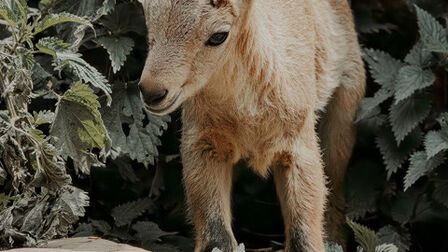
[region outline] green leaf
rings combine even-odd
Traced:
[[[425,138],[425,150],[428,158],[431,158],[443,151],[448,150],[448,129],[443,129],[445,130],[437,131],[432,131],[428,132]]]
[[[344,252],[343,248],[340,245],[333,242],[325,242],[325,252]]]
[[[51,135],[58,138],[57,147],[62,148],[64,154],[71,157],[74,161],[76,170],[85,173],[89,173],[90,165],[102,165],[91,151],[97,147],[101,152],[101,156],[106,156],[110,149],[111,142],[98,110],[100,106],[96,96],[88,86],[79,82],[74,85],[72,89],[68,90],[60,100],[56,110],[56,116],[53,124],[51,128]]]
[[[103,16],[108,14],[114,9],[116,1],[114,0],[78,0],[76,5],[70,1],[62,0],[54,0],[53,8],[52,9],[56,12],[68,12],[72,14],[76,15],[80,17],[84,17],[92,23],[96,22]],[[72,44],[71,48],[79,48],[80,45],[85,42],[84,39],[86,34],[86,30],[88,26],[84,25],[77,25],[70,23],[66,23],[56,27],[58,32],[59,36]]]
[[[53,14],[49,14],[36,25],[33,34],[35,35],[55,25],[67,22],[69,22],[81,24],[89,27],[93,30],[94,30],[93,25],[85,18],[74,15],[69,13],[63,12],[64,13]]]
[[[70,45],[59,39],[55,37],[47,37],[40,39],[36,45],[36,46],[39,50],[40,53],[42,53],[50,55],[54,57],[56,57],[56,52],[65,51],[69,48]]]
[[[136,231],[136,237],[143,243],[141,244],[146,244],[150,245],[150,244],[155,242],[160,241],[161,237],[178,234],[175,232],[166,232],[160,229],[158,225],[155,223],[147,221],[140,221],[133,225],[132,224],[132,229]],[[146,247],[151,247],[149,246],[143,246]]]
[[[367,252],[374,252],[376,247],[380,244],[380,240],[377,234],[373,231],[364,226],[354,222],[351,220],[347,218],[346,222],[354,232],[356,242],[359,243],[362,249]]]
[[[54,64],[56,70],[61,70],[67,67],[69,69],[81,80],[86,83],[89,83],[95,87],[101,89],[106,95],[108,99],[107,105],[110,105],[111,99],[110,93],[112,92],[109,84],[106,78],[95,68],[89,64],[83,59],[81,54],[73,52],[69,50],[65,50],[59,49],[60,45],[55,45],[50,43],[43,46],[42,44],[38,45],[39,50],[43,50],[48,52],[48,54],[53,55],[55,59]]]
[[[419,147],[422,139],[422,134],[420,130],[415,130],[405,138],[405,140],[398,146],[393,134],[389,129],[381,131],[379,135],[376,139],[376,143],[382,155],[384,163],[385,163],[387,172],[387,178],[390,179],[391,175],[397,172],[401,167],[403,163],[407,160],[409,156],[415,149]]]
[[[132,165],[132,161],[129,157],[121,156],[111,162],[111,165],[115,166],[117,168],[119,173],[124,180],[133,183],[140,181],[140,179],[136,174],[134,170]]]
[[[395,86],[395,104],[409,97],[417,91],[428,87],[432,85],[435,81],[435,76],[431,70],[424,70],[418,66],[406,66],[401,68],[398,75],[397,82]]]
[[[124,64],[128,55],[130,54],[133,49],[134,45],[133,39],[126,37],[103,37],[99,39],[100,44],[108,51],[109,57],[111,61],[113,70],[114,73],[118,72]]]
[[[63,209],[64,212],[71,216],[81,217],[85,215],[85,207],[89,207],[89,199],[88,194],[84,191],[78,188],[71,186],[67,186],[65,190],[61,193],[59,200],[56,205],[59,205],[59,208]]]
[[[114,0],[79,0],[76,5],[73,4],[64,0],[53,0],[54,10],[59,12],[64,11],[83,17],[87,17],[91,21],[95,21],[104,15],[106,15],[114,9],[116,1]]]
[[[33,122],[35,126],[41,126],[39,125],[49,124],[53,122],[55,117],[55,114],[51,111],[46,110],[42,110],[37,113],[35,112],[33,112]]]
[[[414,46],[406,57],[405,62],[411,65],[418,66],[422,67],[423,68],[430,66],[433,58],[431,51],[427,50],[424,45],[424,44],[420,39]]]
[[[106,127],[110,134],[114,148],[118,149],[123,153],[127,154],[133,159],[144,164],[145,166],[154,164],[154,159],[158,154],[157,146],[161,144],[159,137],[163,134],[163,130],[167,128],[168,116],[160,117],[145,112],[143,103],[140,97],[137,85],[133,84],[124,84],[120,83],[115,85],[112,93],[113,101],[110,108],[104,108],[101,110]],[[123,125],[129,126],[129,134],[124,134]],[[145,118],[149,121],[145,126],[144,122]]]
[[[389,54],[385,52],[372,49],[363,49],[364,57],[363,57],[368,64],[369,70],[371,75],[375,82],[382,86],[382,87],[392,89],[395,83],[396,78],[399,70],[403,67],[403,63],[400,61],[394,58]]]
[[[13,198],[4,194],[5,193],[0,193],[0,212],[4,209],[6,209],[9,203]],[[4,169],[0,167],[0,172],[1,170],[2,169]],[[0,177],[1,180],[3,178],[1,177]],[[0,185],[3,185],[1,182]],[[6,179],[6,175],[4,178]],[[1,172],[0,174],[1,176]]]
[[[114,11],[105,16],[101,19],[102,25],[108,29],[113,35],[118,36],[126,34],[132,32],[142,36],[146,36],[147,32],[145,25],[140,25],[145,23],[145,18],[144,14],[143,9],[140,4],[126,2],[128,3],[119,3],[114,10]]]
[[[380,244],[382,245],[378,245],[375,249],[375,252],[398,252],[398,248],[393,244]]]
[[[411,187],[418,179],[426,175],[439,166],[445,161],[444,153],[440,153],[432,158],[428,159],[426,154],[424,151],[420,151],[413,154],[410,159],[410,166],[404,179],[404,189],[405,191]]]
[[[21,64],[26,70],[31,70],[34,66],[35,63],[34,56],[30,50],[23,48],[19,48],[16,52],[20,58]]]
[[[394,244],[398,247],[398,252],[406,252],[410,249],[411,243],[411,236],[407,230],[403,228],[399,227],[398,228],[390,225],[389,225],[382,228],[378,231],[378,234],[382,243],[389,244]]]
[[[117,206],[118,207],[113,208],[111,214],[115,221],[115,225],[119,227],[131,224],[133,220],[140,216],[153,207],[153,202],[148,198],[145,198],[130,202],[125,204]]]
[[[431,14],[415,5],[420,33],[421,38],[427,49],[431,51],[436,52],[448,54],[448,43],[446,30],[443,27]]]
[[[389,119],[391,123],[393,132],[399,146],[403,140],[420,123],[428,116],[431,110],[431,96],[427,94],[420,94],[409,98],[391,106],[390,110]]]
[[[15,27],[18,22],[19,22],[19,18],[4,2],[0,2],[0,17],[8,23],[10,27]]]
[[[82,80],[87,83],[91,84],[95,87],[101,89],[108,97],[111,92],[110,86],[107,81],[105,77],[95,68],[82,59],[82,55],[77,53],[65,52],[57,53],[57,59],[62,62],[67,63],[69,68]]]
[[[363,120],[368,119],[375,115],[377,111],[378,108],[379,110],[379,105],[381,104],[388,99],[392,97],[393,97],[393,92],[390,90],[385,88],[381,88],[381,89],[377,91],[373,97],[368,97],[363,99],[357,112],[356,122],[359,122]]]
[[[90,220],[93,227],[100,232],[104,234],[108,234],[111,231],[112,227],[106,221],[100,220]]]
[[[244,252],[246,251],[245,248],[244,244],[240,244],[233,252]],[[214,252],[222,252],[220,249],[216,248],[215,248],[211,251]]]

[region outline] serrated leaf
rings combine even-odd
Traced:
[[[69,46],[70,45],[61,40],[55,37],[46,37],[41,39],[40,39],[36,45],[37,49],[38,48],[40,53],[42,53],[50,55],[54,57],[56,57],[56,52],[59,51],[66,51]]]
[[[5,209],[6,209],[9,203],[13,198],[9,196],[5,195],[5,193],[0,193],[0,212],[1,212]],[[0,165],[0,172],[2,168],[1,167]],[[0,185],[2,185],[1,182]],[[0,174],[1,176],[1,172]],[[1,227],[0,229],[1,231]]]
[[[112,166],[113,167],[117,169],[121,177],[126,181],[133,183],[140,181],[140,179],[136,174],[132,166],[132,160],[129,158],[125,156],[119,156],[118,158],[114,159],[110,162]]]
[[[20,231],[25,232],[23,231],[32,232],[38,230],[42,222],[44,222],[43,213],[46,210],[48,202],[44,201],[40,201],[29,211],[28,211],[24,217],[23,222],[20,228]]]
[[[382,245],[378,245],[375,249],[375,252],[398,252],[398,247],[393,244],[380,244]]]
[[[244,244],[240,244],[233,252],[244,252],[246,251],[245,248]],[[220,249],[216,248],[215,248],[211,251],[214,252],[222,252]]]
[[[417,14],[418,24],[420,32],[421,39],[424,43],[427,49],[434,52],[444,53],[448,53],[448,42],[446,30],[443,27],[431,14],[415,5],[415,7]]]
[[[424,70],[418,66],[406,66],[401,68],[398,75],[397,80],[395,87],[395,104],[409,97],[417,91],[428,87],[432,85],[435,81],[435,76],[431,70]]]
[[[343,248],[340,245],[333,242],[325,242],[325,252],[344,252]]]
[[[89,198],[87,192],[75,187],[71,186],[66,186],[66,187],[61,194],[56,204],[61,210],[61,212],[64,212],[67,216],[81,217],[85,215],[85,207],[89,206]],[[74,220],[78,220],[75,217]]]
[[[96,96],[88,86],[79,82],[74,85],[72,89],[68,90],[60,100],[57,107],[55,120],[51,128],[51,135],[58,138],[57,147],[62,149],[64,154],[71,157],[74,160],[76,171],[89,174],[89,170],[92,165],[102,165],[91,151],[95,148],[98,148],[104,157],[109,152],[111,145],[110,139],[102,121],[101,116],[98,110],[100,106]]]
[[[393,132],[399,146],[403,140],[420,123],[428,116],[431,110],[431,97],[427,94],[420,94],[409,98],[391,106],[390,110],[389,119],[391,123]]]
[[[160,240],[161,237],[178,234],[175,232],[166,232],[160,229],[158,225],[156,223],[147,221],[140,221],[138,222],[132,226],[132,229],[136,231],[136,236],[142,243],[143,244],[150,244]],[[148,246],[143,246],[146,247]]]
[[[103,16],[108,14],[114,9],[116,1],[114,0],[78,0],[76,4],[72,4],[72,2],[64,0],[55,0],[52,9],[56,12],[62,12],[62,11],[71,13],[80,17],[85,17],[92,23],[96,22]],[[56,27],[59,35],[66,41],[70,42],[72,44],[71,48],[74,49],[78,48],[83,42],[86,32],[88,26],[82,25],[77,25],[69,23],[65,23],[67,24],[62,24]]]
[[[45,124],[49,124],[53,122],[55,117],[55,116],[54,112],[46,110],[42,110],[38,112],[39,113],[33,112],[33,122],[35,126],[39,126]]]
[[[380,104],[381,104],[385,101],[393,96],[393,92],[389,89],[385,88],[381,88],[381,89],[377,91],[373,97],[368,97],[363,99],[357,112],[356,121],[356,122],[360,122],[362,120],[368,119],[375,115],[378,109]]]
[[[23,48],[19,48],[16,53],[17,53],[20,58],[21,64],[25,69],[30,70],[32,69],[35,63],[34,56],[30,50]]]
[[[398,250],[398,252],[405,252],[409,250],[411,245],[411,236],[408,231],[403,228],[397,228],[393,226],[389,225],[382,228],[378,231],[378,234],[382,243],[387,244],[393,244],[397,246]]]
[[[152,205],[152,201],[148,198],[145,198],[130,202],[129,202],[125,204],[117,206],[118,207],[113,208],[111,214],[115,221],[115,225],[119,227],[131,224],[133,220],[145,213],[147,211],[151,209]]]
[[[426,154],[424,151],[420,151],[413,154],[410,159],[410,166],[404,179],[404,189],[405,191],[411,187],[418,179],[426,175],[439,166],[445,161],[444,153],[440,153],[432,158],[428,159]]]
[[[75,15],[83,17],[87,17],[89,20],[94,21],[98,20],[101,17],[111,12],[114,8],[116,1],[114,0],[79,0],[75,6],[73,4],[64,0],[54,0],[54,3],[53,3],[55,11],[66,11]]]
[[[54,37],[48,37],[40,40],[36,46],[40,52],[50,55],[54,57],[54,61],[53,65],[56,70],[60,71],[66,68],[70,70],[81,80],[86,83],[89,83],[95,87],[101,89],[105,93],[108,98],[108,105],[110,104],[111,100],[110,96],[111,90],[110,86],[106,78],[95,68],[89,64],[83,59],[81,54],[73,52],[69,48],[69,44],[65,43],[61,40]]]
[[[137,85],[131,84],[118,84],[114,86],[112,97],[114,98],[110,108],[105,108],[101,110],[106,127],[110,134],[114,148],[118,149],[123,153],[127,154],[133,159],[144,164],[146,166],[150,164],[154,164],[154,159],[158,154],[157,146],[161,144],[159,137],[163,134],[163,130],[167,128],[168,116],[159,117],[145,112],[143,103],[140,97]],[[123,125],[128,125],[130,130],[127,136],[123,129]],[[149,122],[146,126],[144,123],[146,117]]]
[[[57,65],[56,69],[67,66],[73,71],[75,75],[79,77],[80,79],[86,83],[89,83],[95,87],[101,89],[105,93],[108,98],[108,105],[110,104],[111,100],[110,96],[111,90],[110,86],[106,78],[95,68],[82,59],[82,55],[78,53],[75,53],[67,51],[65,52],[56,52]]]
[[[368,64],[369,70],[371,75],[375,81],[377,83],[385,88],[389,88],[390,90],[394,86],[395,80],[399,70],[403,67],[403,63],[400,61],[394,58],[389,54],[385,52],[377,50],[371,49],[363,49],[364,57],[363,57]]]
[[[378,236],[375,232],[364,226],[354,222],[351,220],[347,218],[346,222],[350,227],[353,231],[355,235],[355,239],[358,244],[360,244],[361,248],[367,252],[374,252],[376,247],[380,244],[380,240]]]
[[[4,2],[0,2],[0,17],[8,23],[10,27],[15,27],[19,20],[19,18]]]
[[[103,234],[108,234],[112,229],[112,227],[106,221],[100,220],[92,220],[94,219],[90,220],[91,223],[94,228]]]
[[[112,64],[113,72],[116,73],[120,70],[126,60],[127,56],[130,54],[134,46],[134,42],[132,38],[126,37],[104,37],[97,39],[100,43],[107,51]]]
[[[89,27],[93,30],[94,30],[93,25],[85,18],[74,15],[69,13],[63,12],[64,13],[52,14],[46,15],[35,27],[33,34],[35,35],[55,25],[68,22],[76,23],[84,25]]]
[[[113,35],[118,36],[126,34],[130,32],[136,33],[142,36],[146,36],[147,31],[145,25],[140,25],[145,23],[145,17],[141,5],[134,3],[124,2],[126,3],[120,3],[115,7],[114,11],[103,17],[101,20],[102,25],[108,29]]]
[[[431,131],[426,134],[424,145],[425,143],[425,149],[427,156],[427,158],[431,158],[443,151],[448,150],[448,129],[443,129],[445,130],[435,131]]]
[[[414,46],[408,54],[405,59],[405,62],[411,65],[418,66],[422,67],[422,68],[426,67],[430,65],[433,57],[431,51],[427,50],[424,45],[424,44],[420,39]]]
[[[402,165],[408,158],[411,153],[418,147],[419,147],[422,139],[422,134],[420,130],[415,130],[405,138],[399,147],[391,131],[387,129],[380,132],[379,136],[376,138],[376,142],[379,149],[382,155],[384,163],[385,163],[387,172],[387,178],[390,179],[391,175],[395,173],[400,169]]]

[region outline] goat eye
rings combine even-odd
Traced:
[[[227,32],[220,32],[212,35],[206,43],[207,46],[218,46],[225,42],[228,37],[229,33]]]

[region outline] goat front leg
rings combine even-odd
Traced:
[[[314,129],[314,125],[312,120],[307,119],[301,129],[299,138],[295,146],[289,150],[279,153],[273,167],[274,171],[274,176],[277,192],[282,209],[285,226],[286,241],[285,248],[285,252],[297,252],[301,251],[312,252],[325,252],[323,237],[323,218],[326,192],[325,179],[317,137]]]
[[[225,252],[231,252],[235,249],[237,244],[231,228],[231,209],[230,204],[232,176],[232,149],[222,141],[218,140],[213,136],[203,137],[198,139],[195,137],[189,138],[184,135],[182,141],[183,178],[190,215],[195,227],[196,237],[196,245],[195,252],[211,252],[215,247]]]

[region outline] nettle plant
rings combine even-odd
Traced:
[[[373,96],[364,99],[357,116],[357,121],[373,129],[376,135],[376,144],[382,156],[388,180],[402,180],[402,185],[393,183],[389,191],[395,200],[391,204],[389,210],[384,209],[394,224],[383,227],[379,232],[382,241],[392,242],[402,251],[409,250],[411,243],[407,227],[422,216],[426,216],[436,210],[445,211],[448,206],[448,182],[446,156],[448,148],[448,114],[446,110],[448,103],[446,99],[448,78],[448,32],[444,25],[426,11],[414,5],[419,31],[419,40],[402,61],[385,52],[373,49],[364,49],[364,57],[373,81],[378,84],[378,89]],[[349,216],[356,219],[376,210],[371,208],[372,202],[365,201],[366,205],[360,213],[360,209],[351,209]]]
[[[445,91],[446,87],[440,87],[446,80],[448,68],[448,32],[438,21],[427,12],[416,6],[420,35],[420,39],[408,54],[403,61],[394,58],[387,53],[373,49],[364,49],[364,58],[368,64],[371,76],[380,87],[373,97],[364,98],[357,116],[357,121],[364,121],[378,128],[377,144],[382,154],[389,178],[399,170],[405,162],[409,160],[409,167],[403,181],[405,191],[412,187],[419,179],[425,176],[430,177],[429,181],[440,183],[442,181],[430,179],[437,177],[437,168],[443,164],[445,159],[445,152],[448,148],[448,113],[443,111],[437,92]],[[442,197],[444,193],[436,190],[435,199],[448,206],[448,197]],[[380,105],[388,105],[386,114]],[[446,185],[436,184],[436,188],[446,188]]]
[[[149,115],[143,109],[135,83],[127,82],[125,78],[115,78],[134,47],[134,40],[124,35],[133,29],[118,29],[120,24],[114,19],[115,0],[91,0],[79,1],[75,4],[62,0],[47,0],[35,1],[36,8],[29,7],[26,0],[1,0],[0,5],[0,215],[0,249],[15,246],[33,246],[55,237],[66,236],[75,222],[85,214],[85,207],[89,205],[89,198],[86,192],[74,186],[70,174],[89,174],[91,166],[104,166],[107,156],[113,159],[127,157],[147,165],[154,163],[160,136],[169,118]],[[111,64],[109,73],[105,76],[83,58],[80,51],[93,47],[101,47],[107,50]],[[124,124],[130,132],[123,131]],[[109,80],[117,84],[111,86]]]

